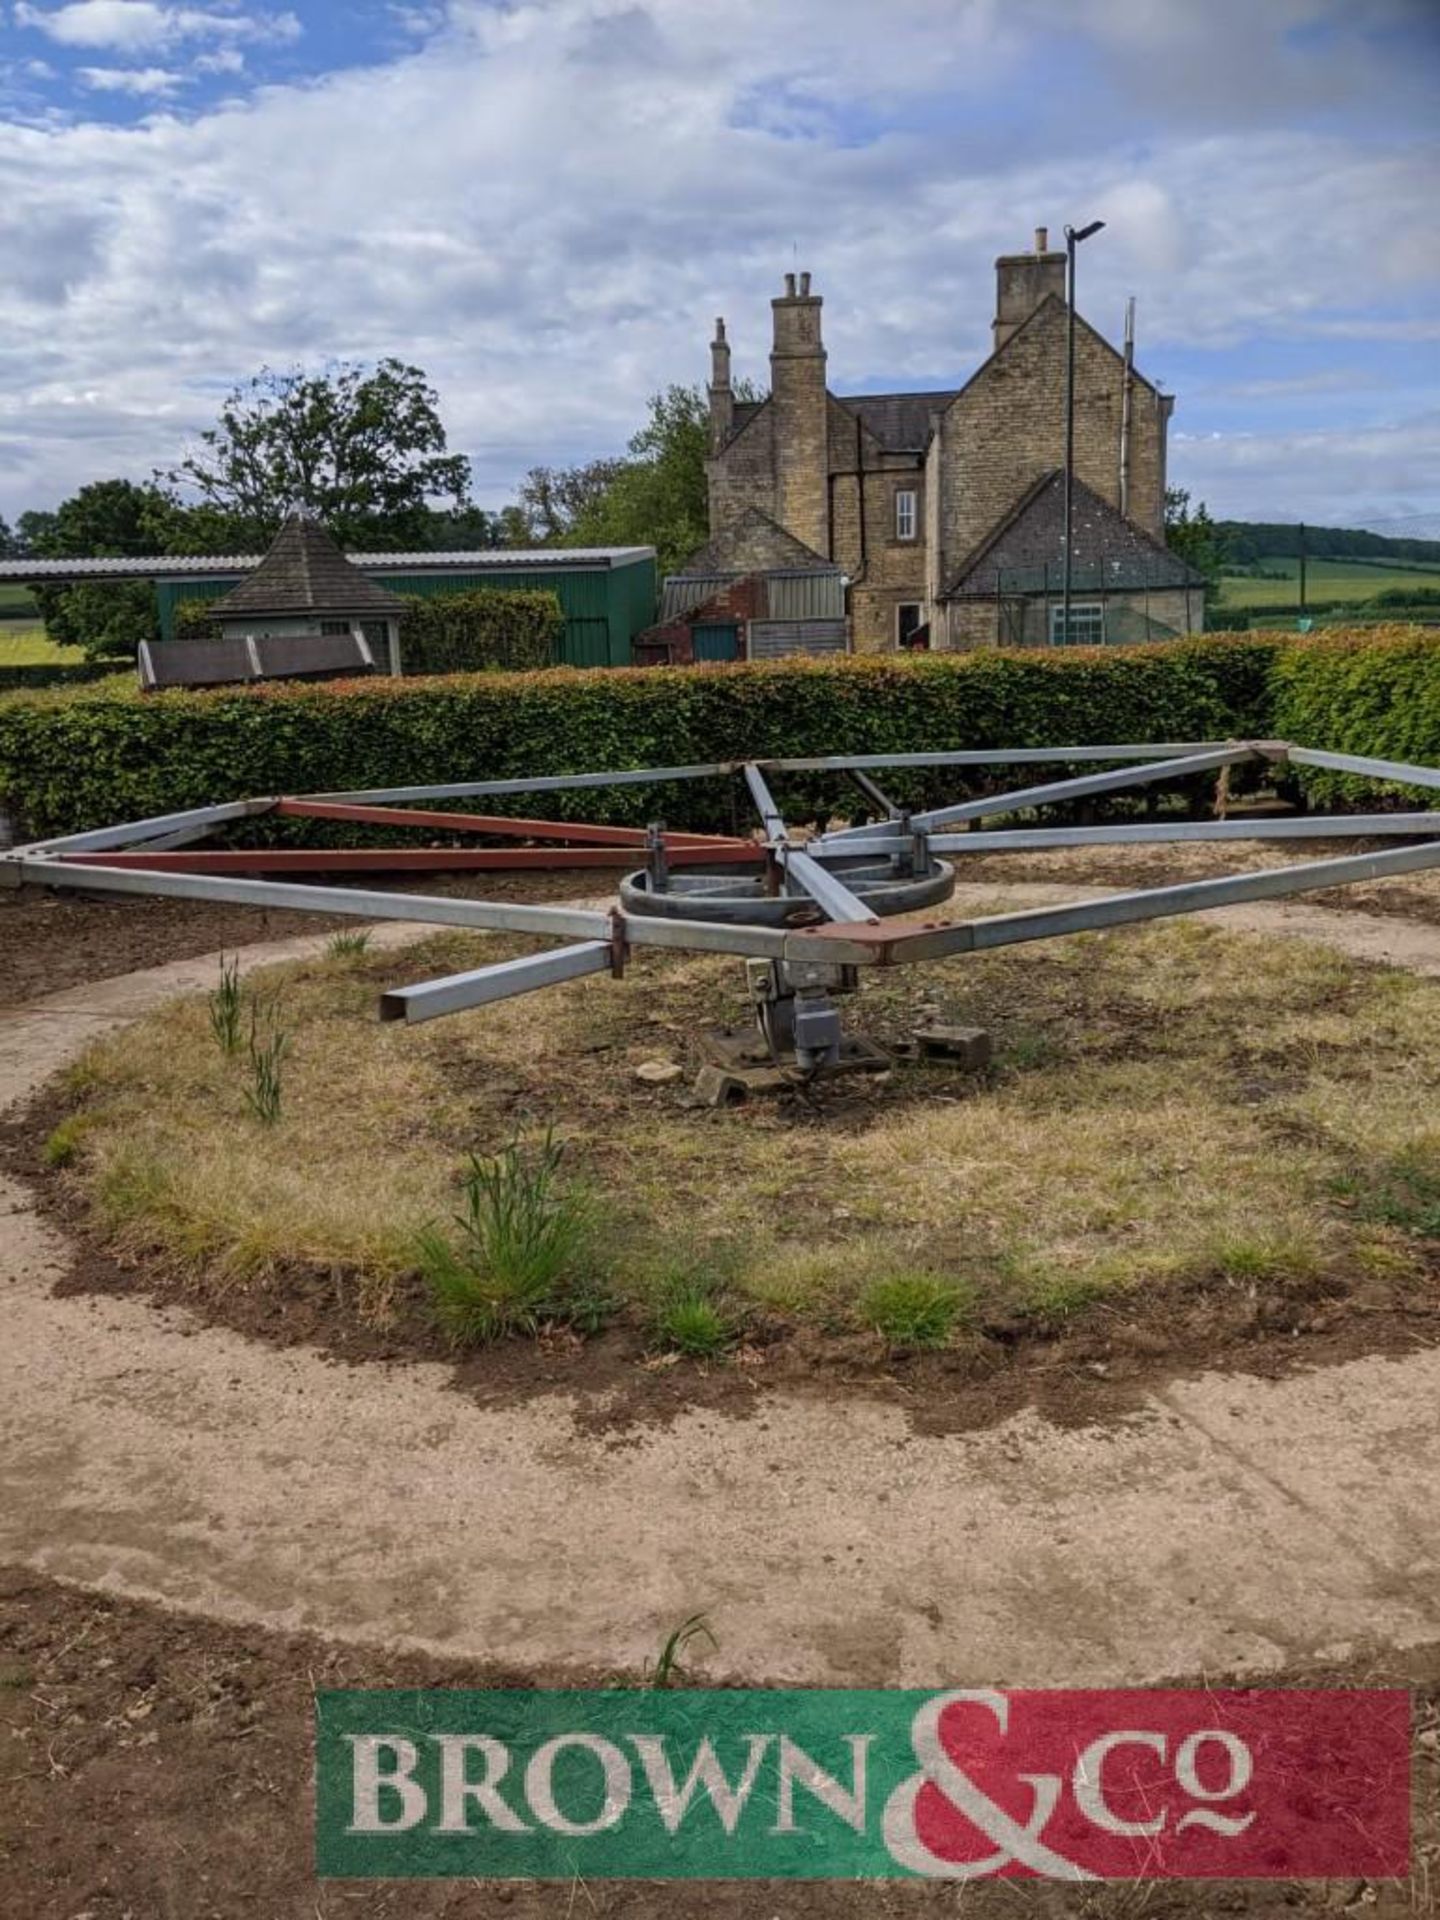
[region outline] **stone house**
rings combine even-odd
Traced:
[[[1046,230],[1038,229],[1032,252],[999,258],[992,353],[961,387],[931,392],[838,396],[828,389],[820,299],[808,273],[785,275],[785,292],[772,301],[771,391],[760,403],[736,403],[731,386],[731,348],[721,319],[711,346],[709,507],[712,547],[769,524],[808,551],[816,568],[843,569],[855,650],[882,651],[918,643],[941,648],[1171,637],[1203,624],[1203,580],[1163,545],[1167,427],[1173,403],[1077,313],[1076,331],[1070,633],[1061,633],[1067,305],[1065,252],[1049,250]]]

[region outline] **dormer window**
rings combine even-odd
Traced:
[[[917,492],[912,489],[898,489],[894,494],[895,516],[895,539],[902,541],[913,541],[917,535]]]

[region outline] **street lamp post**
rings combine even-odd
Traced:
[[[1072,571],[1072,520],[1074,452],[1074,392],[1076,251],[1078,244],[1102,229],[1106,222],[1096,220],[1078,230],[1067,224],[1064,229],[1067,251],[1067,346],[1065,396],[1065,441],[1063,535],[1062,642],[1067,645],[1070,640],[1070,610]]]

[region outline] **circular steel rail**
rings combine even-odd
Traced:
[[[687,866],[668,875],[663,889],[656,890],[646,869],[629,874],[620,882],[619,897],[624,913],[643,916],[779,927],[811,924],[824,918],[818,904],[794,882],[783,876],[779,893],[768,893],[763,870],[750,875],[733,867]],[[825,857],[820,863],[863,902],[868,911],[881,918],[917,912],[948,899],[955,889],[955,871],[950,863],[932,858],[925,873],[899,875],[892,860],[861,855]]]

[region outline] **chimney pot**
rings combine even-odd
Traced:
[[[808,296],[810,293],[811,281],[811,275],[809,271],[805,271],[800,274],[800,292],[802,296]]]
[[[725,322],[723,317],[717,317],[715,324],[715,338],[716,342],[724,342],[726,339]]]
[[[786,297],[794,297],[796,292],[796,276],[794,272],[787,272],[784,277]]]
[[[1043,226],[1035,228],[1035,240],[1034,251],[1038,254],[1045,254],[1048,250],[1048,229]]]

